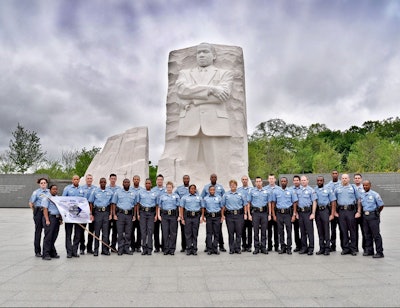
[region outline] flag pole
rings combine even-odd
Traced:
[[[100,242],[106,246],[111,250],[115,252],[116,252],[118,251],[114,249],[114,248],[107,244],[98,237],[92,232],[87,229],[86,227],[79,223],[76,223],[85,230],[96,239],[100,241]]]

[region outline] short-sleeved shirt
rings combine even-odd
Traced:
[[[181,199],[184,195],[188,195],[189,193],[189,186],[187,186],[181,185],[176,188],[175,192]]]
[[[50,192],[49,189],[44,189],[39,188],[39,189],[34,190],[29,200],[29,202],[33,203],[35,207],[42,207],[42,204],[45,199],[47,199],[48,196],[50,196]]]
[[[170,194],[166,193],[163,193],[159,198],[159,207],[163,210],[175,210],[179,207],[180,201],[180,200],[179,196],[175,193]]]
[[[336,199],[335,195],[330,187],[326,185],[322,186],[324,187],[319,188],[317,185],[314,189],[317,195],[317,202],[319,206],[327,206],[331,204],[331,202],[336,200]]]
[[[243,208],[243,207],[247,205],[247,193],[246,196],[241,192],[237,191],[233,192],[229,191],[224,194],[224,195],[222,199],[222,203],[226,208],[226,209],[230,211],[235,210],[239,210]]]
[[[244,197],[247,204],[247,198],[248,194],[250,191],[252,187],[246,186],[248,187],[242,187],[244,186],[240,187],[236,190],[244,196]]]
[[[72,183],[64,188],[62,196],[66,196],[81,197],[85,197],[85,193],[82,187],[83,186],[74,186]]]
[[[308,186],[302,187],[301,187],[298,193],[298,207],[302,208],[307,207],[311,207],[313,203],[317,198],[316,192],[315,191],[312,187]]]
[[[155,207],[157,203],[158,193],[156,192],[151,190],[149,191],[145,189],[143,189],[139,191],[138,196],[138,202],[141,206],[151,208],[151,207]]]
[[[207,195],[209,196],[205,196],[202,200],[202,207],[206,209],[207,212],[211,213],[215,213],[220,211],[222,207],[222,197],[218,195],[213,195],[215,196]]]
[[[374,211],[378,209],[379,207],[384,205],[383,201],[379,194],[380,193],[374,192],[376,191],[369,190],[368,192],[364,192],[361,196],[361,202],[363,209],[363,211]]]
[[[270,195],[268,191],[262,188],[260,189],[256,188],[252,188],[248,194],[247,199],[248,202],[250,202],[252,207],[260,208],[268,205],[269,199],[270,199]]]
[[[151,189],[151,191],[157,193],[157,199],[156,203],[159,204],[159,199],[162,195],[166,193],[166,188],[164,187],[160,187],[156,186]]]
[[[103,190],[99,187],[94,189],[94,190],[91,194],[88,200],[91,204],[92,202],[95,207],[103,208],[101,207],[106,207],[111,203],[113,195],[113,192],[107,187]]]
[[[196,195],[189,194],[182,197],[180,201],[180,206],[186,210],[188,211],[199,212],[202,206],[202,199],[200,196]]]
[[[84,196],[86,199],[90,199],[89,198],[92,193],[97,187],[95,185],[91,185],[90,187],[86,184],[82,186],[81,186],[84,192]]]
[[[119,208],[123,210],[130,210],[136,205],[137,201],[137,194],[134,190],[130,189],[127,191],[124,189],[118,189],[114,194],[112,198],[112,203],[117,205],[116,206]]]
[[[205,185],[202,191],[201,196],[203,198],[209,195],[209,188],[212,186],[216,187],[215,188],[215,195],[218,195],[222,197],[224,195],[225,191],[222,185],[221,185],[217,183],[214,185],[213,185],[210,183],[209,183]]]
[[[284,189],[278,186],[277,188],[272,191],[271,197],[271,201],[276,203],[275,204],[278,209],[286,209],[290,208],[293,204],[294,202],[298,201],[298,199],[297,195],[294,191],[293,189],[287,187]]]
[[[42,203],[42,207],[45,208],[47,208],[50,215],[60,215],[60,213],[57,207],[50,199],[46,198],[45,198]],[[49,196],[50,197],[51,197],[50,193]]]
[[[334,191],[335,196],[337,200],[337,204],[340,206],[355,204],[360,197],[360,195],[358,191],[352,184],[350,184],[343,186],[344,185],[339,185]]]

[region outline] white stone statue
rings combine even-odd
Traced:
[[[167,101],[167,116],[166,139],[164,152],[158,164],[158,173],[163,174],[165,178],[179,184],[183,174],[189,174],[192,182],[201,189],[205,183],[209,182],[210,173],[217,173],[220,184],[227,187],[230,179],[240,180],[241,176],[248,173],[248,165],[246,111],[244,79],[243,56],[241,47],[217,45],[202,43],[197,46],[171,52],[169,59],[169,87]]]
[[[81,178],[81,184],[85,184],[85,178],[86,174],[91,174],[94,180],[93,184],[98,186],[100,177],[104,177],[108,180],[110,174],[113,173],[117,175],[117,185],[122,186],[122,182],[125,177],[132,181],[134,175],[139,175],[141,179],[142,184],[149,175],[149,156],[148,127],[136,127],[127,130],[123,133],[109,137],[101,152],[96,155],[89,166],[84,177]]]

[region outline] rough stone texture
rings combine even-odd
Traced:
[[[208,182],[211,173],[216,173],[218,177],[218,182],[228,189],[229,179],[235,179],[240,183],[241,176],[248,174],[247,120],[246,109],[243,53],[241,47],[221,45],[214,45],[216,53],[215,67],[222,70],[227,70],[233,75],[232,86],[229,99],[224,103],[229,122],[229,130],[230,136],[226,137],[226,133],[216,134],[211,137],[217,142],[208,146],[210,133],[206,133],[193,137],[178,135],[179,122],[184,108],[181,97],[178,97],[176,82],[181,71],[197,68],[197,46],[169,52],[168,89],[166,109],[167,114],[166,125],[165,146],[164,151],[158,164],[158,173],[163,174],[166,180],[170,180],[181,186],[183,174],[189,174],[191,178],[191,183],[196,184],[200,190]],[[199,138],[199,145],[204,143],[203,150],[191,149],[188,153],[185,149],[187,145],[187,138]],[[209,147],[217,145],[217,153],[210,159]],[[221,130],[221,127],[215,127],[214,130]],[[212,108],[213,104],[209,104],[207,108]],[[215,108],[219,108],[218,104],[214,104]],[[215,80],[209,83],[215,85]],[[196,102],[190,106],[195,106],[196,108]]]
[[[123,178],[128,178],[132,182],[133,176],[137,174],[141,177],[141,184],[149,175],[149,168],[148,164],[149,158],[148,133],[148,127],[137,127],[129,129],[123,133],[109,137],[101,152],[96,155],[87,169],[86,174],[92,174],[94,179],[93,184],[97,186],[101,177],[105,177],[108,184],[108,178],[111,173],[115,173],[117,176],[117,185],[122,185]],[[81,185],[85,183],[85,177],[82,177],[80,183]]]

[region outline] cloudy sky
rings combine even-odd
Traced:
[[[1,0],[0,6],[0,153],[7,149],[11,135],[18,122],[27,129],[36,131],[48,156],[54,159],[61,158],[62,151],[103,146],[107,138],[133,127],[149,126],[150,160],[156,164],[164,148],[167,86],[167,64],[170,51],[196,45],[202,41],[243,47],[245,68],[248,129],[250,135],[259,123],[274,118],[301,125],[324,123],[331,129],[345,129],[368,120],[381,120],[400,115],[400,1],[373,0],[355,1],[259,0],[201,0],[132,0],[128,1],[56,0]]]

